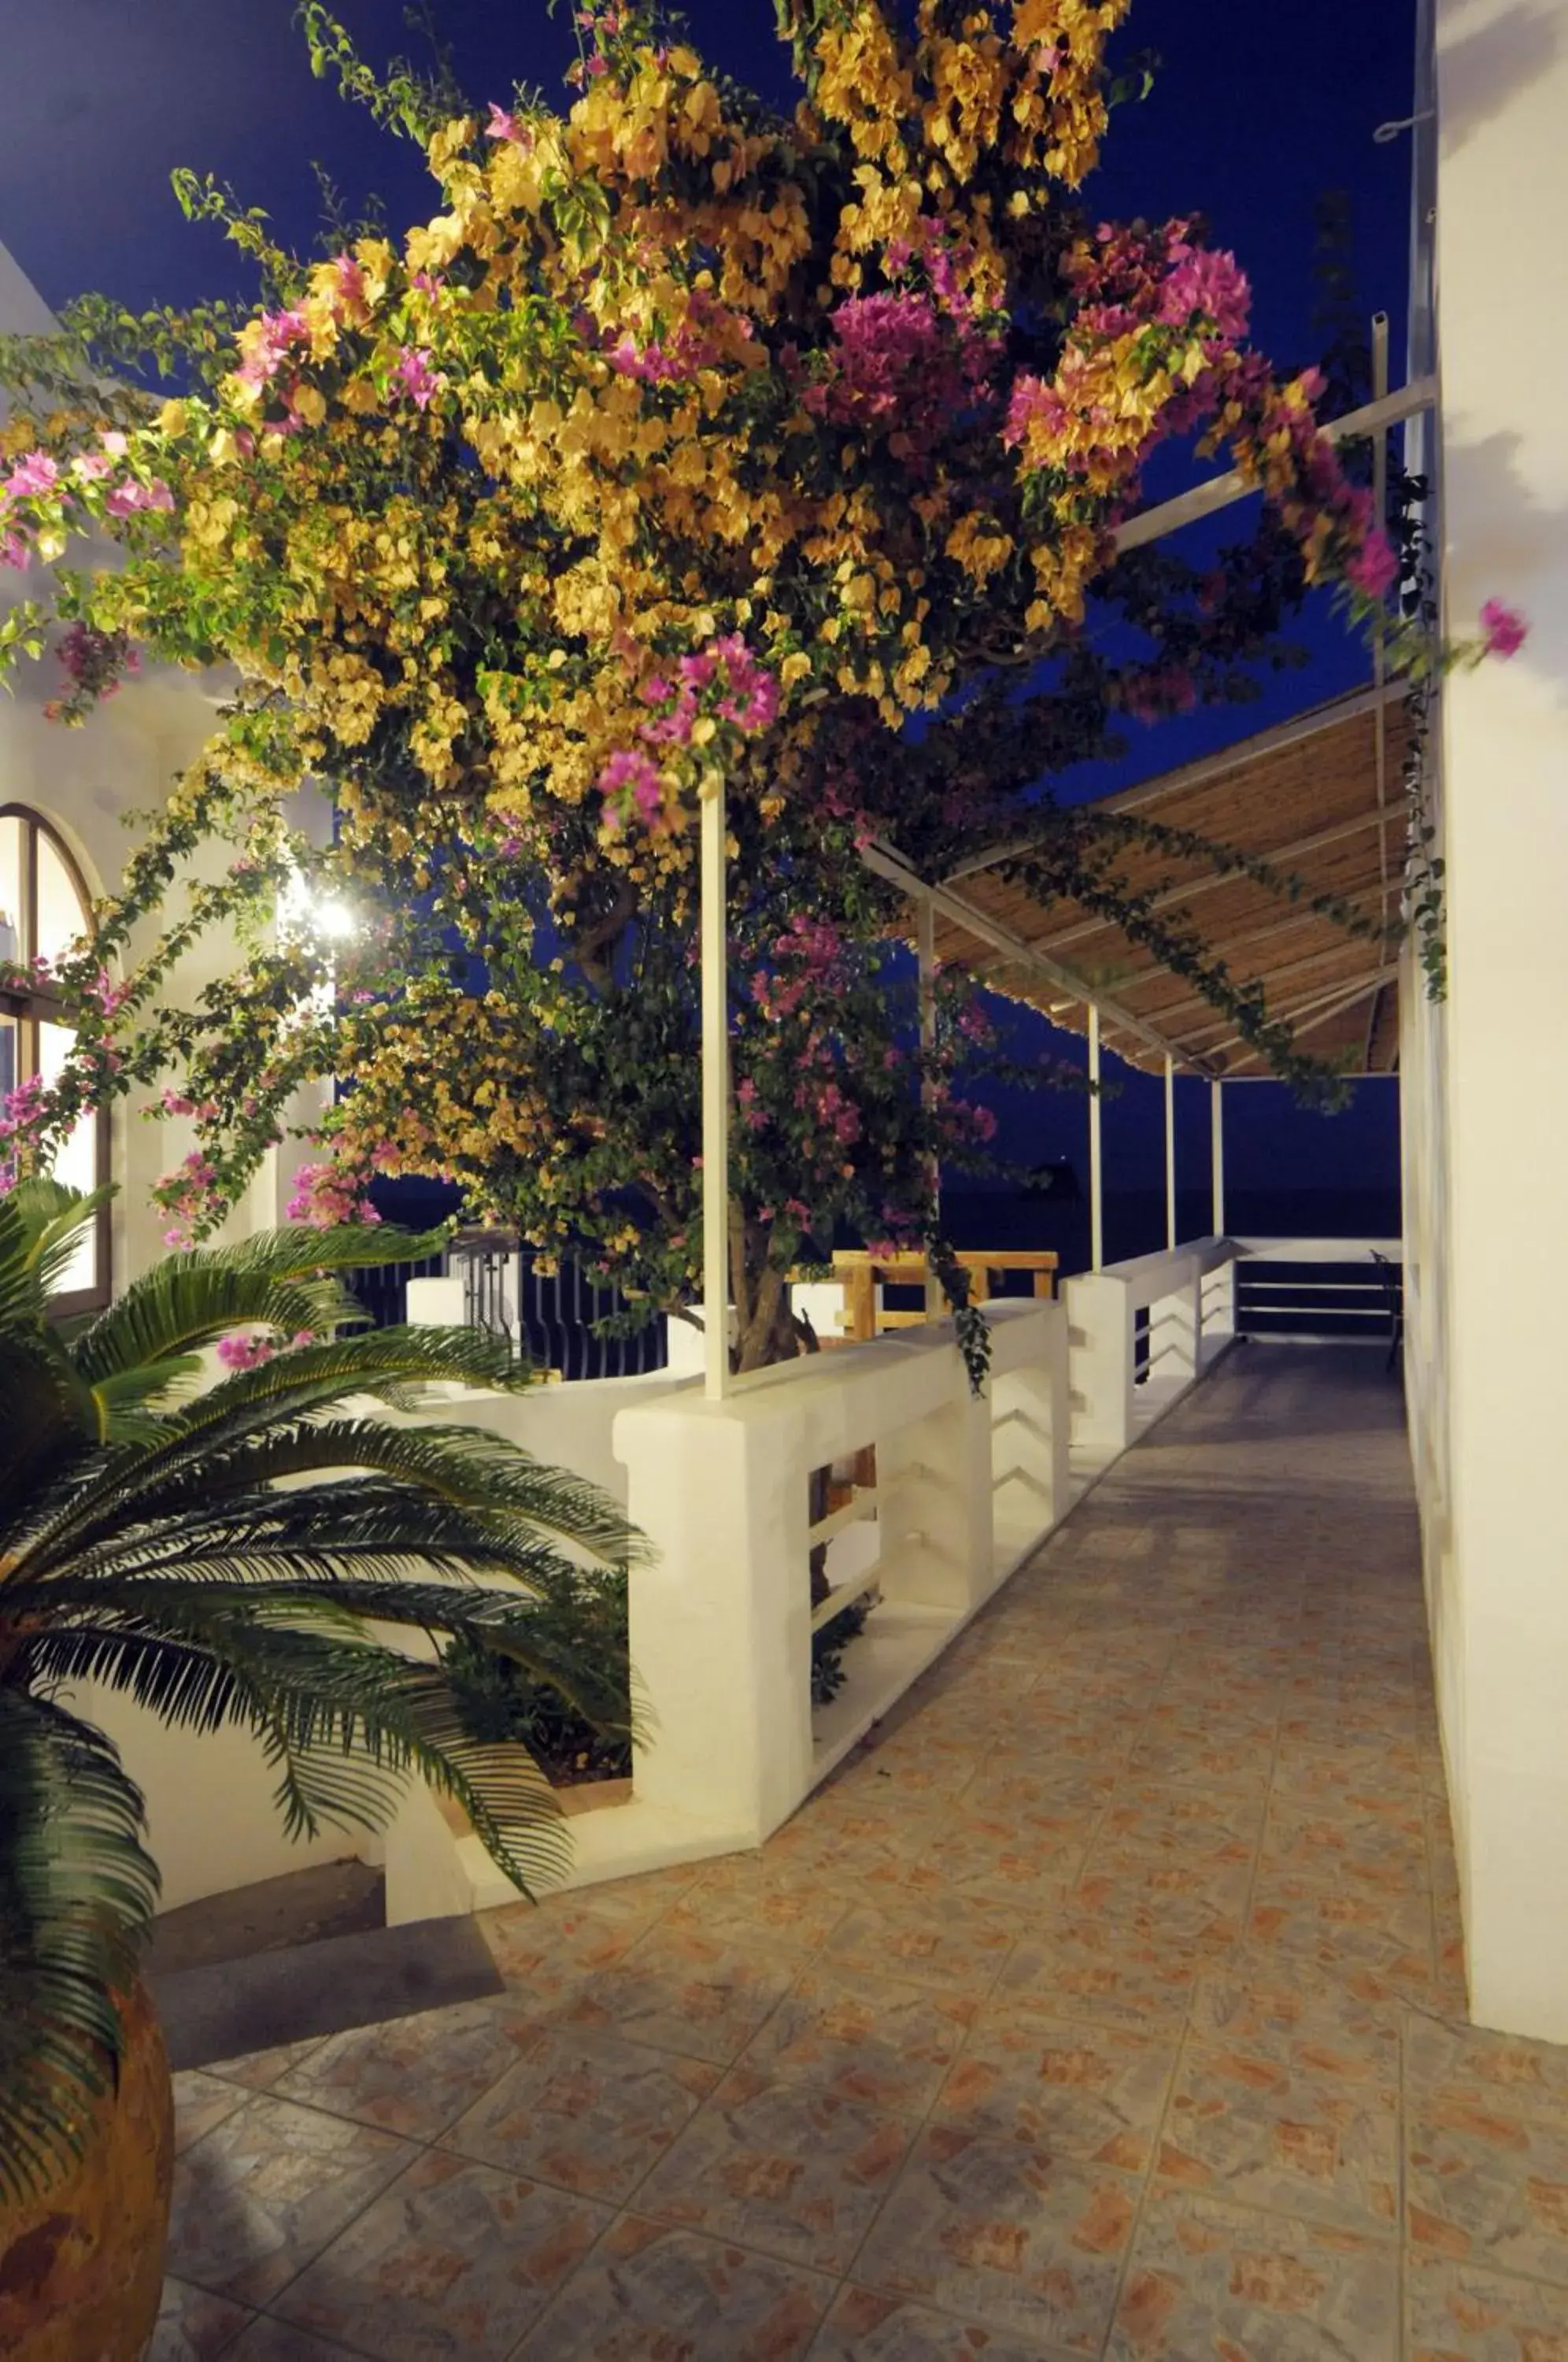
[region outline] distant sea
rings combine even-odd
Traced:
[[[943,1193],[944,1224],[955,1247],[1053,1250],[1064,1273],[1087,1269],[1090,1260],[1090,1219],[1088,1197],[1067,1192],[951,1187]],[[1397,1189],[1262,1191],[1235,1187],[1227,1189],[1226,1221],[1230,1234],[1240,1237],[1390,1239],[1399,1235],[1402,1216]],[[1165,1248],[1166,1217],[1164,1189],[1107,1191],[1104,1201],[1105,1261],[1112,1263]],[[1207,1236],[1212,1226],[1211,1195],[1205,1189],[1177,1192],[1177,1240]]]

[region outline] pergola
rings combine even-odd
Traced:
[[[1397,970],[1387,937],[1402,892],[1406,725],[1400,685],[1385,682],[1379,656],[1372,685],[1096,805],[1211,838],[1293,881],[1286,891],[1235,867],[1130,844],[1119,865],[1121,882],[1177,928],[1189,912],[1235,982],[1260,986],[1270,1017],[1285,1021],[1306,1050],[1355,1076],[1394,1073],[1398,1032]],[[1112,923],[1068,900],[1037,901],[1020,866],[1030,848],[1026,836],[986,849],[941,879],[923,878],[888,844],[868,844],[861,857],[910,898],[922,973],[940,962],[966,968],[997,993],[1036,1008],[1054,1023],[1088,1035],[1089,1081],[1099,1083],[1102,1047],[1165,1080],[1167,1233],[1176,1243],[1175,1074],[1182,1070],[1210,1081],[1215,1232],[1225,1231],[1222,1083],[1264,1077],[1264,1061],[1185,980]],[[729,1095],[723,789],[702,810],[703,1179],[705,1271],[726,1270]],[[1373,438],[1380,482],[1386,430],[1434,402],[1430,378],[1386,392],[1386,321],[1373,323],[1378,398],[1324,429],[1335,442]],[[1125,521],[1116,535],[1122,549],[1158,539],[1243,497],[1252,487],[1230,472]],[[1089,1127],[1092,1268],[1102,1264],[1100,1101],[1090,1094]],[[715,1396],[732,1390],[723,1322],[707,1319],[706,1387]],[[1372,925],[1356,933],[1310,904],[1330,896]]]

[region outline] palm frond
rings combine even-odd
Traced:
[[[80,2153],[88,2104],[111,2086],[121,2039],[115,1994],[127,1992],[136,1971],[140,1937],[157,1904],[158,1871],[142,1845],[143,1802],[107,1740],[50,1700],[0,1685],[0,2195],[16,2198],[39,2187]]]
[[[200,1252],[168,1257],[131,1285],[74,1342],[72,1359],[88,1384],[181,1361],[235,1329],[263,1326],[287,1337],[329,1335],[344,1326],[364,1326],[368,1317],[334,1275],[279,1277],[265,1269],[242,1270],[215,1265]]]
[[[310,1506],[326,1521],[369,1513],[383,1496],[366,1490],[365,1477],[418,1490],[428,1544],[442,1542],[441,1515],[467,1518],[486,1558],[529,1579],[542,1534],[607,1563],[638,1562],[647,1552],[614,1502],[586,1480],[536,1462],[508,1440],[479,1429],[398,1428],[372,1419],[298,1422],[243,1438],[222,1452],[119,1448],[41,1490],[28,1517],[0,1521],[16,1573],[36,1576],[133,1535],[151,1522],[236,1515],[240,1502],[273,1485],[304,1492],[300,1479],[326,1472],[339,1482],[313,1491]],[[268,1514],[280,1529],[303,1530],[304,1509],[291,1513],[271,1501]]]
[[[341,1276],[357,1266],[425,1255],[440,1238],[365,1229],[298,1230],[171,1258],[85,1327],[50,1321],[49,1292],[94,1205],[48,1184],[27,1184],[0,1203],[0,2193],[44,2187],[69,2152],[85,2100],[112,2078],[119,2038],[115,1996],[128,1987],[157,1879],[141,1842],[142,1802],[109,1742],[54,1703],[61,1685],[98,1682],[178,1728],[248,1728],[276,1774],[276,1806],[291,1836],[383,1826],[410,1776],[456,1798],[501,1867],[525,1893],[560,1874],[569,1849],[553,1791],[525,1745],[473,1738],[445,1658],[507,1660],[600,1731],[625,1735],[631,1680],[615,1618],[593,1608],[645,1549],[613,1500],[491,1431],[391,1417],[437,1386],[493,1392],[526,1384],[502,1343],[470,1329],[367,1330]],[[208,1384],[201,1348],[240,1326],[315,1334],[315,1341]]]
[[[625,1727],[627,1668],[624,1650],[590,1659],[562,1638],[559,1617],[539,1613],[541,1598],[471,1579],[461,1559],[443,1563],[440,1554],[341,1550],[329,1564],[326,1551],[247,1546],[117,1581],[97,1575],[59,1579],[9,1595],[7,1604],[20,1623],[33,1622],[49,1639],[27,1643],[32,1668],[60,1670],[50,1651],[53,1639],[90,1633],[211,1649],[220,1658],[259,1631],[324,1631],[337,1638],[369,1639],[371,1626],[466,1640],[508,1658],[536,1682],[547,1683],[595,1726],[612,1731]]]
[[[348,1830],[383,1827],[410,1773],[416,1773],[461,1802],[500,1866],[525,1893],[562,1868],[569,1851],[553,1791],[525,1749],[479,1747],[465,1733],[444,1667],[414,1661],[375,1642],[321,1628],[330,1618],[324,1602],[314,1629],[236,1618],[205,1630],[199,1643],[84,1625],[34,1636],[25,1648],[33,1682],[96,1681],[126,1694],[170,1724],[208,1730],[240,1722],[252,1730],[280,1779],[273,1797],[289,1837],[315,1837],[326,1827]]]
[[[110,1193],[105,1187],[84,1197],[43,1175],[24,1178],[0,1198],[0,1329],[12,1330],[44,1319],[50,1295],[59,1284],[76,1252],[82,1231],[92,1222]]]

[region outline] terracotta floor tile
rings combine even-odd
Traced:
[[[1205,1739],[1201,1735],[1156,1738],[1137,1746],[1128,1760],[1129,1777],[1141,1783],[1174,1782],[1203,1789],[1235,1792],[1244,1798],[1261,1798],[1267,1787],[1274,1761],[1274,1738],[1271,1731]]]
[[[638,2213],[839,2276],[847,2269],[908,2152],[915,2130],[908,2119],[807,2082],[767,2077],[744,2065],[731,2072],[639,2190]]]
[[[1125,2025],[1135,2031],[1183,2023],[1199,1974],[1215,1961],[1188,1946],[1153,1937],[1147,1929],[1130,1926],[1085,1911],[1068,1915],[1042,1933],[1021,1937],[999,1980],[998,1997],[1015,1993],[1045,2002],[1066,2016]]]
[[[988,1758],[963,1799],[963,1810],[986,1817],[1004,1816],[1013,1810],[1032,1811],[1057,1820],[1064,1827],[1081,1827],[1090,1834],[1110,1798],[1118,1789],[1122,1767],[1119,1764],[1098,1769],[1091,1764],[1062,1764],[1032,1751],[1021,1756],[994,1753]]]
[[[946,1809],[933,1803],[917,1812],[858,1795],[854,1806],[825,1816],[809,1804],[768,1842],[766,1859],[775,1866],[813,1873],[829,1888],[858,1891],[868,1875],[879,1874],[894,1882],[925,1853],[946,1816]]]
[[[247,2308],[170,2277],[164,2280],[156,2328],[144,2362],[214,2362],[254,2316]]]
[[[175,2275],[243,2301],[264,2304],[382,2190],[416,2154],[410,2144],[384,2132],[260,2093],[207,2133],[177,2162],[168,2259]]]
[[[1152,2196],[1143,2213],[1106,2353],[1107,2362],[1399,2362],[1399,2258],[1394,2243],[1188,2196]]]
[[[1250,1978],[1232,1973],[1202,1977],[1194,1998],[1190,2020],[1192,2037],[1208,2048],[1242,2053],[1254,2059],[1275,2061],[1296,2074],[1389,2094],[1389,2104],[1398,2087],[1403,2003],[1392,1997],[1378,2002],[1331,1983],[1314,1986],[1288,1974]]]
[[[306,2059],[325,2037],[317,2036],[210,2064],[204,2072],[254,2090],[269,2090],[286,2070]]]
[[[1397,2235],[1399,2145],[1397,2082],[1393,2077],[1357,2083],[1337,2077],[1317,2077],[1242,2048],[1228,2049],[1192,2043],[1183,2051],[1155,2167],[1155,2187],[1213,2195],[1371,2235]]]
[[[984,2010],[936,2100],[933,2121],[961,2125],[993,2137],[1021,2140],[1051,2152],[1138,2173],[1149,2165],[1176,2063],[1176,2039],[1153,2040],[1113,2027],[1067,2020],[1053,2021],[1037,2008],[1003,2005]]]
[[[1411,2107],[1407,2123],[1407,2236],[1417,2252],[1489,2266],[1549,2281],[1563,2292],[1564,2323],[1568,2327],[1568,2124],[1545,2124],[1499,2106],[1431,2103]]]
[[[938,1800],[952,1799],[964,1792],[977,1776],[985,1760],[985,1748],[914,1749],[880,1746],[872,1741],[845,1766],[846,1779],[859,1791],[870,1791],[886,1783],[889,1793],[920,1809]]]
[[[1398,1401],[1366,1361],[1241,1354],[1134,1451],[765,1849],[484,1915],[507,1998],[234,2061],[181,2079],[182,2155],[171,2282],[153,2362],[1568,2362],[1568,2054],[1467,2026],[1459,1906]],[[1397,2315],[1401,2164],[1408,2269],[1405,2352]],[[1306,1463],[1299,1421],[1333,1446]]]
[[[187,2070],[173,2075],[172,2082],[175,2114],[176,2154],[181,2154],[245,2103],[248,2094],[245,2087],[202,2070]]]
[[[533,2014],[502,2001],[487,2000],[430,2011],[331,2036],[281,2076],[272,2087],[278,2097],[295,2100],[421,2141],[432,2141],[499,2080],[536,2031]]]
[[[636,1952],[580,1984],[558,2025],[607,2032],[722,2066],[729,2063],[762,2025],[791,1984],[793,1965],[767,1958],[764,1949],[744,1949],[694,1934],[668,1933],[660,1928]]]
[[[798,2362],[804,2356],[834,2293],[833,2279],[781,2261],[633,2217],[623,2217],[519,2349],[513,2362],[649,2362],[665,2353],[679,2362]]]
[[[444,2362],[456,2354],[465,2362],[502,2362],[613,2219],[608,2210],[458,2158],[426,2153],[363,2213],[274,2302],[277,2312],[317,2334],[359,2348],[381,2362]]]
[[[1076,1890],[1077,1904],[1113,1915],[1134,1915],[1208,1948],[1234,1943],[1241,1934],[1253,1876],[1250,1858],[1196,1859],[1170,1850],[1104,1848],[1097,1842]]]
[[[1020,1930],[1016,1915],[1003,1908],[969,1904],[933,1912],[924,1900],[898,1901],[891,1898],[848,1910],[823,1948],[823,1963],[840,1970],[890,1974],[901,1980],[983,1997],[995,1981]]]
[[[1097,1867],[1124,1859],[1165,1855],[1190,1860],[1251,1864],[1264,1822],[1264,1797],[1141,1781],[1124,1781],[1110,1798],[1096,1832],[1092,1864]]]
[[[852,1905],[843,1891],[826,1887],[812,1872],[772,1866],[769,1858],[742,1855],[720,1864],[676,1903],[661,1924],[668,1933],[745,1945],[781,1954],[811,1955],[819,1951]]]
[[[348,2362],[351,2349],[318,2338],[298,2326],[270,2316],[258,2318],[233,2346],[226,2349],[224,2362]],[[363,2355],[364,2348],[353,2349],[356,2355]]]
[[[624,2041],[614,2035],[569,2029],[539,2031],[497,2083],[447,2131],[442,2146],[469,2158],[598,2199],[622,2202],[632,2194],[718,2082],[723,2070],[712,2064]]]
[[[480,1914],[478,1922],[503,1977],[541,1999],[568,1991],[584,1975],[596,1973],[620,1960],[670,1905],[671,1897],[654,1909],[650,1904],[631,1907],[610,1901],[613,1889],[589,1889],[584,1899],[558,1900],[542,1907],[520,1903]]]
[[[811,2362],[1067,2362],[1065,2350],[1002,2334],[979,2323],[940,2314],[902,2300],[851,2286],[841,2291],[811,2353]]]
[[[1568,2313],[1562,2290],[1474,2265],[1417,2251],[1407,2263],[1408,2362],[1558,2362],[1568,2350]]]
[[[764,2074],[801,2077],[852,2099],[921,2115],[928,2108],[977,2015],[977,2003],[968,1997],[869,1974],[836,1972],[825,1964],[802,1973],[745,2054],[746,2065]]]
[[[1419,1997],[1430,1988],[1435,1973],[1430,1898],[1426,1894],[1357,1893],[1324,1873],[1303,1874],[1266,1862],[1260,1866],[1247,1926],[1247,1948],[1281,1965],[1294,1960],[1331,1980],[1364,1970],[1412,1990]]]
[[[955,2126],[933,2126],[926,2133],[856,2261],[856,2279],[885,2294],[912,2298],[947,2312],[1076,2354],[1098,2355],[1107,2331],[1135,2216],[1139,2180],[1011,2142],[981,2139]]]
[[[944,1891],[956,1902],[1037,1909],[1056,1904],[1081,1871],[1093,1823],[1075,1807],[1061,1813],[1035,1805],[1018,1805],[1010,1810],[955,1813],[922,1859],[920,1884]]]
[[[1528,2116],[1568,2132],[1568,2047],[1497,2034],[1482,2027],[1443,2020],[1412,2009],[1406,2014],[1404,2059],[1407,2095],[1412,2106],[1489,2110]]]

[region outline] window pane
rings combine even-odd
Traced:
[[[63,1186],[86,1193],[97,1186],[97,1119],[91,1111],[82,1117],[59,1151],[50,1170]],[[95,1287],[98,1278],[95,1227],[83,1231],[56,1286],[59,1293]],[[69,1028],[45,1021],[39,1025],[39,1069],[46,1082],[55,1081],[68,1059],[73,1037]],[[41,857],[44,848],[40,842],[40,900],[41,904]]]
[[[19,1078],[18,1054],[19,1049],[19,1029],[15,1019],[8,1016],[0,1016],[0,1098],[4,1097],[15,1087]]]
[[[38,839],[38,952],[52,964],[87,930],[87,915],[68,868],[53,844],[40,833]]]
[[[23,822],[14,815],[0,819],[0,961],[23,959],[24,953],[20,939],[23,902],[22,858],[24,847]]]

